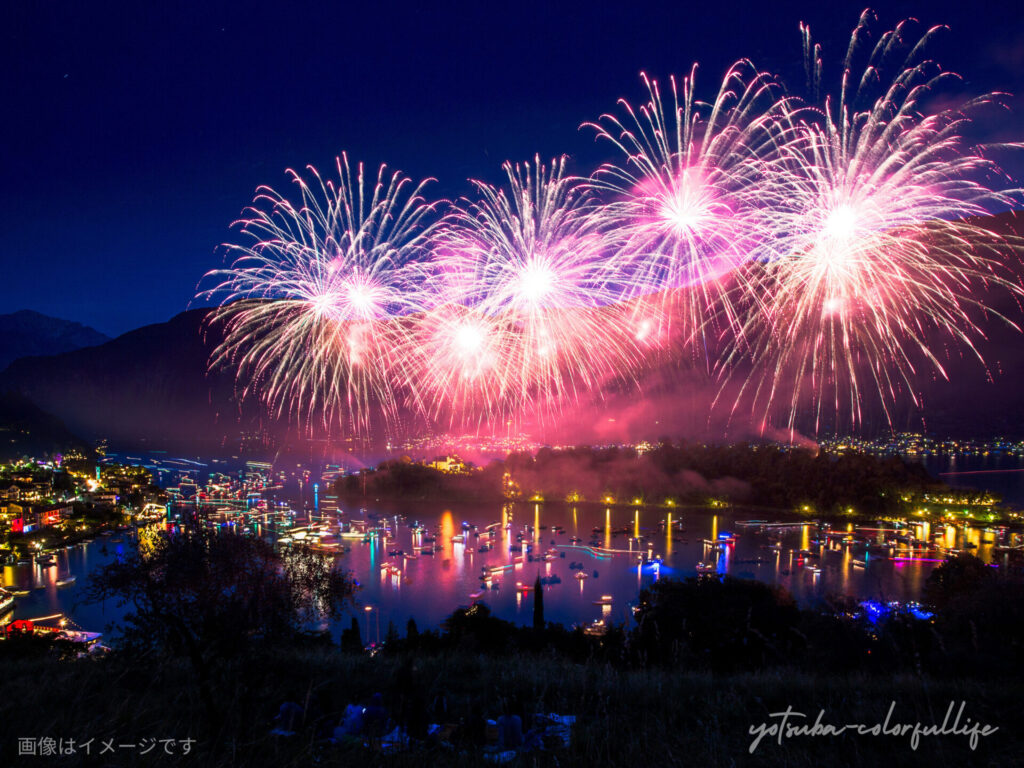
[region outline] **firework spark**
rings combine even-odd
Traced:
[[[479,200],[459,203],[438,231],[433,268],[437,271],[435,307],[425,320],[417,346],[423,351],[430,406],[435,413],[445,405],[468,408],[478,417],[519,414],[527,409],[553,410],[584,392],[597,394],[611,379],[626,377],[635,357],[620,317],[621,296],[595,215],[596,201],[580,180],[566,175],[564,157],[545,167],[537,158],[533,164],[504,165],[509,185],[504,189],[474,181]]]
[[[609,114],[589,126],[621,152],[623,163],[603,165],[592,178],[593,186],[612,197],[601,211],[610,228],[612,252],[629,278],[636,336],[664,339],[672,321],[682,326],[683,342],[692,342],[717,320],[734,331],[742,326],[731,303],[730,284],[735,270],[747,261],[756,244],[768,234],[759,200],[762,188],[770,181],[760,171],[760,160],[776,149],[771,125],[787,108],[772,79],[744,60],[727,71],[712,104],[695,101],[696,64],[682,83],[670,79],[671,111],[667,112],[658,82],[642,75],[650,99],[637,109],[622,99],[619,103],[626,116],[624,120]]]
[[[289,171],[299,193],[296,202],[268,187],[259,188],[254,203],[238,223],[249,244],[227,246],[236,257],[229,269],[216,271],[207,276],[216,284],[202,295],[218,298],[222,304],[212,317],[212,324],[223,327],[224,339],[214,352],[211,364],[233,366],[245,396],[256,395],[275,411],[320,420],[324,426],[364,431],[375,414],[394,417],[405,371],[393,352],[405,345],[410,326],[408,316],[420,311],[420,261],[429,237],[428,217],[434,207],[423,199],[424,181],[416,186],[399,172],[389,173],[384,165],[368,179],[360,163],[354,176],[344,155],[337,160],[338,180],[326,180],[311,166],[308,179]]]
[[[993,101],[991,95],[928,115],[921,104],[950,76],[921,55],[932,30],[916,41],[907,38],[905,24],[883,35],[871,51],[862,77],[856,77],[854,61],[871,18],[865,13],[853,35],[846,59],[838,100],[827,98],[821,108],[804,110],[800,120],[776,123],[780,148],[764,167],[772,182],[761,190],[764,214],[773,236],[758,243],[752,281],[754,301],[745,315],[743,338],[750,342],[756,369],[747,385],[766,411],[782,408],[792,430],[801,405],[811,403],[817,428],[828,404],[857,425],[866,400],[878,402],[892,424],[891,405],[904,391],[916,405],[918,368],[925,366],[947,375],[933,348],[935,337],[950,338],[972,353],[982,333],[977,320],[987,310],[979,297],[986,287],[1000,287],[1020,296],[1007,265],[1021,245],[991,229],[981,218],[1013,205],[1017,191],[1002,189],[999,169],[963,138],[970,112]],[[821,54],[803,26],[810,82],[821,83]],[[884,73],[895,64],[895,73],[889,80]],[[735,351],[726,362],[730,367],[739,355]]]

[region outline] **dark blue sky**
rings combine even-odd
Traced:
[[[285,167],[327,166],[342,149],[374,166],[383,161],[416,177],[436,176],[438,196],[459,195],[469,176],[498,181],[502,161],[568,152],[579,171],[591,171],[607,151],[577,126],[613,108],[617,97],[640,98],[639,70],[663,77],[701,61],[706,96],[732,61],[744,56],[801,84],[799,20],[810,22],[834,75],[863,3],[822,2],[474,3],[219,2],[169,3],[137,2],[9,2],[3,4],[0,141],[2,187],[0,312],[28,308],[86,323],[111,335],[167,318],[186,307],[202,274],[223,262],[217,245],[234,237],[228,227],[261,183],[285,187]],[[932,50],[941,63],[967,76],[966,90],[1024,90],[1024,12],[1006,2],[900,2],[876,5],[883,30],[907,15],[954,28]],[[987,138],[1023,139],[1024,100],[1016,97],[1013,114],[986,126]]]

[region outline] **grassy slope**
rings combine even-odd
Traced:
[[[451,721],[476,710],[497,717],[501,697],[520,694],[530,709],[578,716],[572,748],[555,754],[558,766],[647,765],[872,766],[897,762],[902,766],[959,764],[1018,765],[1024,723],[1017,682],[933,682],[907,677],[893,679],[804,676],[773,672],[716,679],[707,674],[676,671],[627,672],[536,657],[498,659],[459,654],[418,660],[419,677],[430,698],[442,690],[448,697]],[[337,713],[348,703],[382,690],[387,700],[398,660],[346,656],[330,649],[309,649],[236,659],[217,668],[214,696],[226,719],[222,734],[212,732],[187,666],[177,663],[132,663],[119,659],[60,662],[51,657],[0,660],[2,741],[0,764],[13,758],[18,736],[88,739],[195,738],[199,742],[185,764],[192,766],[425,765],[484,765],[479,753],[470,749],[380,757],[360,748],[326,748],[314,744],[310,729],[288,739],[269,736],[269,724],[281,701],[318,697],[323,711]],[[915,754],[907,738],[861,736],[791,740],[781,747],[767,739],[751,757],[749,727],[767,719],[766,714],[790,705],[814,718],[825,707],[825,722],[882,722],[892,700],[897,702],[896,719],[902,722],[940,723],[950,700],[967,700],[967,715],[1001,729],[972,754],[964,737],[925,738]],[[118,754],[117,765],[171,765],[183,759],[125,754]],[[555,765],[550,755],[522,757],[519,764]],[[97,764],[80,762],[65,756],[60,765]]]

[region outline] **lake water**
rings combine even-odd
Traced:
[[[134,542],[130,537],[98,537],[94,543],[76,545],[53,554],[55,565],[42,567],[33,560],[30,566],[3,566],[2,571],[2,586],[14,590],[29,590],[29,595],[16,597],[15,619],[36,619],[62,614],[68,617],[72,623],[69,628],[100,632],[110,622],[121,618],[123,611],[112,603],[105,605],[82,605],[80,599],[89,573],[111,562],[120,554],[125,554],[135,547]],[[76,580],[72,585],[58,586],[56,582],[69,574],[76,576]],[[40,622],[48,626],[57,624],[53,619]],[[123,538],[118,543],[112,542],[111,538]]]
[[[740,526],[740,522],[767,516],[763,511],[725,510],[716,515],[706,508],[676,509],[668,520],[666,509],[518,504],[514,505],[376,504],[364,509],[347,505],[340,513],[341,521],[363,520],[388,530],[388,537],[344,542],[351,550],[339,556],[341,566],[351,571],[360,584],[356,614],[368,640],[385,633],[389,619],[402,630],[410,616],[422,627],[435,627],[456,608],[482,599],[500,617],[519,623],[532,622],[533,596],[516,585],[532,586],[537,576],[552,582],[544,587],[545,617],[564,624],[628,621],[639,590],[660,578],[694,576],[699,562],[717,572],[781,585],[807,607],[832,595],[848,595],[859,599],[918,600],[927,576],[943,555],[942,549],[892,551],[893,557],[880,557],[832,539],[819,539],[819,528],[809,525],[762,529]],[[123,614],[117,605],[83,605],[80,599],[88,574],[134,546],[132,537],[121,534],[59,552],[54,566],[4,566],[0,580],[5,587],[29,591],[17,599],[16,618],[37,618],[63,614],[84,630],[100,631]],[[988,456],[931,456],[918,458],[933,474],[954,485],[996,491],[1009,503],[1024,507],[1024,457],[993,453]],[[996,537],[977,528],[937,531],[918,526],[915,536],[946,548],[967,549],[998,565],[1000,556],[991,552]],[[414,533],[413,526],[423,527],[439,551],[413,558],[388,555],[397,550],[422,551],[423,535]],[[710,547],[704,544],[725,532],[738,534],[731,544]],[[889,538],[891,534],[857,529],[857,537]],[[76,584],[60,587],[55,583],[69,573],[77,576]],[[488,582],[479,579],[484,569],[496,569]],[[658,565],[638,563],[638,558],[661,559]],[[800,550],[810,550],[816,557],[801,557]],[[769,514],[772,521],[788,518]]]
[[[784,586],[805,606],[832,595],[849,595],[862,599],[910,600],[919,598],[927,575],[942,556],[937,549],[926,551],[894,550],[892,559],[864,554],[865,550],[818,538],[817,525],[762,528],[740,526],[756,515],[740,510],[712,514],[706,509],[677,510],[668,518],[666,510],[528,505],[521,504],[504,510],[455,509],[425,509],[390,522],[393,536],[382,543],[356,544],[343,558],[362,583],[361,600],[381,610],[382,627],[390,619],[400,626],[412,615],[422,624],[435,625],[457,605],[467,605],[479,594],[498,616],[520,623],[532,622],[533,597],[516,586],[532,586],[537,576],[561,580],[543,589],[546,618],[567,624],[600,619],[615,622],[627,620],[639,590],[660,578],[695,576],[700,562],[718,572]],[[991,560],[995,537],[978,529],[948,529],[938,544],[961,549],[971,542],[980,556]],[[408,524],[417,522],[437,533],[438,553],[413,559],[386,555],[391,551],[414,552],[416,540]],[[482,588],[480,576],[483,568],[496,569],[489,588]],[[934,532],[926,525],[915,527],[918,537],[934,542]],[[726,533],[736,534],[733,542],[725,545],[706,545]],[[883,540],[892,533],[858,530],[857,534]],[[660,555],[662,563],[643,565],[637,558]],[[494,537],[474,535],[496,522]],[[481,554],[480,541],[491,541],[494,549]],[[612,595],[611,606],[594,605],[605,595]],[[582,565],[586,578],[577,578],[572,564]],[[404,510],[383,508],[381,514],[400,515]],[[538,557],[550,551],[555,558],[543,562]],[[817,557],[802,557],[800,550],[810,550]],[[454,540],[461,532],[467,537],[463,543]],[[390,562],[397,570],[382,570]]]
[[[379,532],[376,537],[343,541],[350,551],[338,555],[341,566],[353,573],[359,584],[357,615],[366,641],[384,635],[390,619],[402,633],[410,616],[422,627],[435,627],[456,608],[482,599],[499,617],[525,625],[532,621],[533,595],[517,586],[532,587],[538,575],[551,583],[544,587],[545,618],[565,624],[628,621],[639,590],[661,578],[695,576],[700,562],[713,571],[778,584],[791,592],[802,605],[811,606],[831,595],[849,595],[859,599],[910,600],[919,598],[929,572],[943,556],[941,548],[969,549],[988,561],[1002,557],[991,550],[998,537],[979,528],[913,526],[912,533],[936,547],[912,550],[903,544],[884,557],[866,551],[865,546],[843,544],[840,536],[822,537],[817,526],[790,521],[789,527],[751,527],[742,523],[766,514],[729,508],[716,514],[706,508],[666,510],[535,504],[461,506],[422,504],[379,504],[367,509],[346,508],[339,514],[342,521],[362,520]],[[99,631],[122,614],[117,605],[85,606],[78,601],[88,574],[133,546],[130,535],[118,543],[114,535],[60,552],[55,566],[10,566],[3,568],[3,585],[30,592],[17,600],[17,618],[35,618],[64,612],[84,630]],[[894,535],[873,524],[834,526],[837,533],[848,531],[881,542]],[[70,572],[79,578],[74,586],[57,587],[55,582]],[[728,532],[736,535],[730,543],[707,545]],[[421,554],[426,538],[433,538],[434,555]],[[399,549],[416,557],[391,555]],[[481,581],[485,568],[491,578]]]
[[[931,474],[953,486],[992,491],[1001,495],[1005,503],[1019,507],[1024,507],[1024,457],[1006,453],[992,453],[987,456],[975,455],[933,455],[916,459],[924,464]]]

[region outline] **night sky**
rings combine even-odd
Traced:
[[[315,5],[282,3],[10,2],[3,4],[2,123],[2,312],[27,308],[89,324],[110,335],[166,319],[187,307],[201,275],[224,261],[218,245],[235,237],[229,227],[259,184],[286,187],[285,167],[328,166],[341,150],[374,166],[382,161],[415,177],[437,177],[436,196],[465,194],[467,176],[498,182],[502,161],[568,153],[577,172],[588,173],[608,152],[578,125],[614,108],[617,98],[641,99],[640,70],[659,77],[686,73],[693,61],[701,62],[700,93],[709,97],[729,63],[744,56],[798,86],[803,82],[798,21],[807,21],[826,48],[826,74],[835,75],[863,3],[544,3],[403,4],[323,2]],[[930,2],[879,4],[880,32],[907,16],[953,27],[931,50],[940,63],[964,75],[967,94],[1000,89],[1024,94],[1024,22],[1013,2]],[[985,141],[1024,139],[1024,98],[1011,98],[1012,113],[981,127]]]

